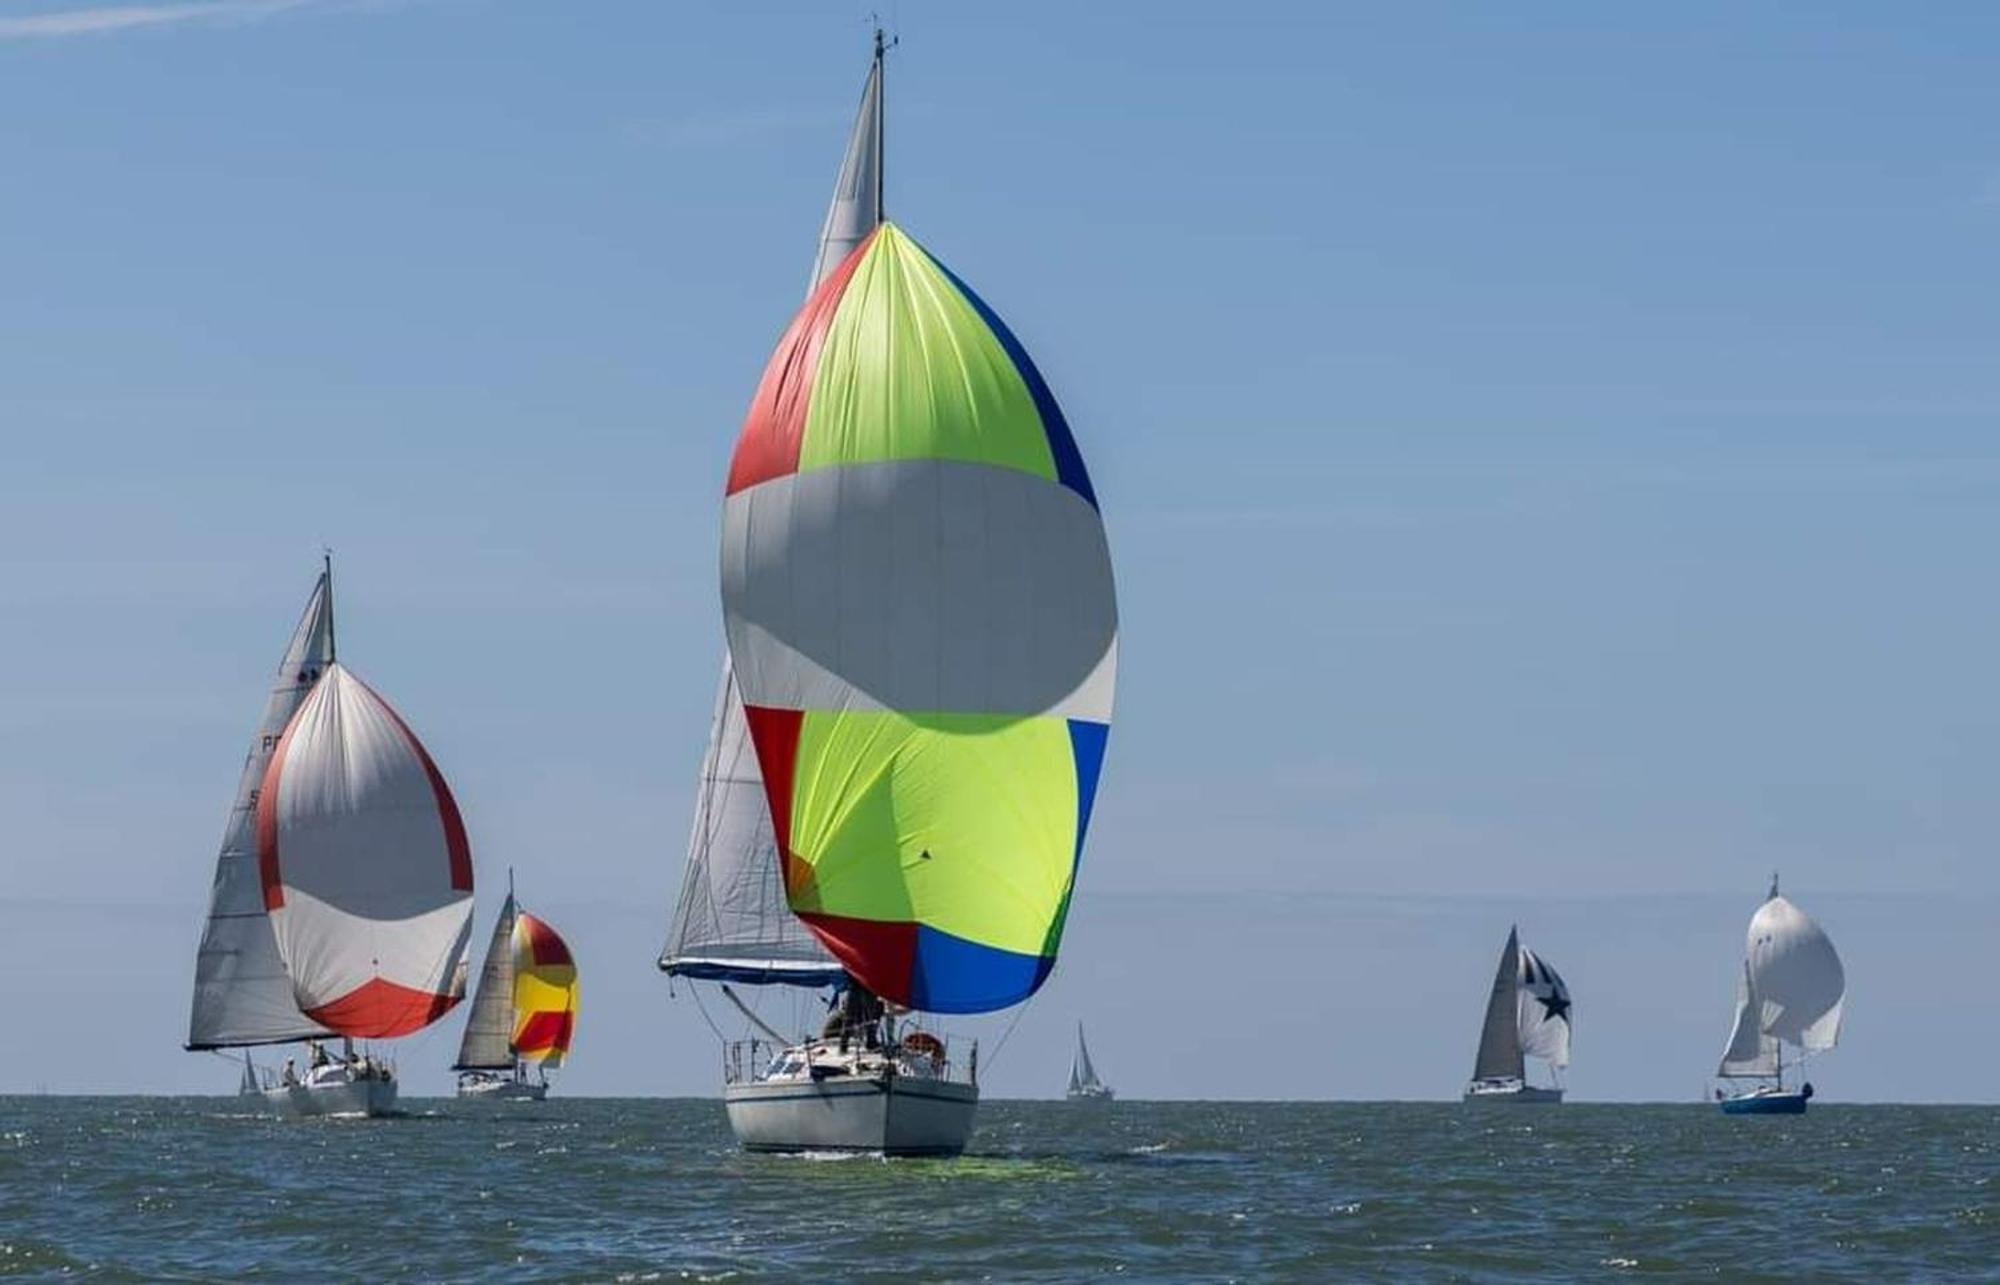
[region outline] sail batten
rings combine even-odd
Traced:
[[[217,859],[208,917],[198,951],[187,1048],[198,1050],[269,1045],[326,1035],[332,1032],[300,1011],[277,948],[264,898],[256,840],[256,809],[265,771],[284,730],[334,656],[330,574],[321,573],[281,661],[272,690],[245,761]]]

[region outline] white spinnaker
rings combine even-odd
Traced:
[[[1568,1066],[1572,1031],[1568,988],[1560,975],[1529,948],[1520,949],[1521,959],[1517,1014],[1519,1041],[1524,1054],[1543,1059],[1559,1069]]]
[[[1829,1049],[1837,1042],[1842,1015],[1845,989],[1844,970],[1833,945],[1819,924],[1783,896],[1774,893],[1753,917],[1748,930],[1746,948],[1752,991],[1758,1000],[1763,1033],[1812,1053]]]
[[[747,982],[780,981],[819,986],[842,978],[841,968],[790,911],[785,895],[766,795],[730,659],[725,650],[716,713],[699,780],[696,811],[681,891],[660,966],[669,973]],[[871,68],[818,242],[808,297],[867,237],[882,220],[883,134],[882,61],[879,48]]]
[[[279,956],[267,913],[259,870],[256,831],[257,796],[270,759],[287,725],[332,659],[332,604],[328,577],[322,573],[288,645],[243,768],[216,864],[209,911],[197,957],[188,1048],[205,1049],[284,1042],[329,1034],[327,1029],[301,1012],[294,1000],[291,981]]]
[[[473,906],[470,852],[455,803],[427,753],[388,704],[337,663],[329,667],[295,715],[266,773],[259,806],[258,836],[265,895],[276,942],[301,1010],[342,1034],[369,1037],[404,1035],[436,1020],[463,996],[465,954]]]
[[[1777,1041],[1762,1032],[1760,1018],[1762,1007],[1753,1001],[1749,981],[1749,967],[1746,960],[1743,975],[1738,979],[1735,1015],[1728,1043],[1718,1068],[1718,1075],[1724,1077],[1763,1077],[1776,1075],[1779,1069]]]
[[[518,906],[510,892],[496,921],[484,959],[453,1070],[491,1070],[512,1069],[516,1060],[511,1038],[514,1021],[513,1002],[515,971],[512,937]]]

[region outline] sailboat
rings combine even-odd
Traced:
[[[549,1073],[564,1064],[574,1033],[578,994],[577,970],[567,945],[547,922],[520,910],[510,872],[508,893],[491,935],[453,1071],[458,1072],[457,1095],[465,1099],[544,1101],[550,1085]]]
[[[198,954],[188,1049],[244,1049],[241,1091],[283,1115],[387,1114],[398,1099],[393,1062],[354,1050],[353,1040],[403,1037],[434,1023],[462,998],[472,899],[472,859],[458,808],[431,757],[397,713],[337,660],[329,556],[287,649],[247,759],[218,856],[209,913]],[[307,1066],[257,1067],[248,1048],[300,1042],[305,1043]],[[329,1054],[324,1041],[342,1039],[340,1054]]]
[[[1083,1103],[1109,1103],[1115,1098],[1115,1091],[1098,1076],[1090,1057],[1081,1021],[1077,1027],[1077,1047],[1074,1054],[1066,1094],[1067,1101]]]
[[[738,1139],[750,1150],[957,1154],[968,1138],[978,1098],[976,1045],[960,1059],[926,1015],[990,1012],[1027,1000],[1053,968],[1108,733],[1115,676],[1116,612],[1108,549],[1093,490],[1062,413],[1016,338],[968,287],[880,212],[883,39],[878,31],[861,113],[822,238],[821,279],[767,366],[732,459],[723,514],[722,587],[731,671],[761,778],[784,902],[839,970],[836,1004],[819,1034],[773,1047],[756,1040],[730,1046],[723,1099]]]
[[[1511,928],[1499,960],[1483,1021],[1472,1081],[1464,1093],[1465,1102],[1537,1104],[1561,1103],[1564,1091],[1560,1083],[1544,1086],[1531,1085],[1526,1078],[1526,1058],[1532,1056],[1546,1061],[1554,1071],[1568,1066],[1571,1035],[1571,1002],[1567,986],[1553,967],[1519,942],[1518,926]]]
[[[1844,969],[1830,939],[1817,922],[1781,894],[1775,874],[1766,900],[1753,915],[1748,928],[1742,975],[1738,982],[1736,1010],[1729,1041],[1717,1071],[1718,1079],[1757,1082],[1747,1088],[1715,1089],[1716,1098],[1725,1114],[1802,1114],[1815,1091],[1808,1081],[1786,1089],[1784,1052],[1787,1044],[1800,1051],[1793,1065],[1835,1046],[1843,1018],[1845,988]]]

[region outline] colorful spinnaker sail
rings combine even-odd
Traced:
[[[551,1068],[561,1065],[573,1039],[578,996],[577,970],[566,944],[547,922],[524,912],[518,914],[513,927],[514,1013],[513,1049],[521,1060]]]
[[[427,752],[389,704],[336,662],[328,666],[287,727],[266,771],[258,802],[257,835],[264,904],[300,1010],[329,1029],[353,1037],[385,1038],[411,1033],[438,1019],[464,996],[464,959],[472,915],[473,874],[469,846],[456,803]]]
[[[1018,340],[976,294],[892,223],[883,223],[819,286],[778,346],[754,398],[731,465],[724,514],[721,578],[729,643],[776,830],[789,904],[853,976],[890,1002],[936,1012],[975,1012],[1004,1007],[1030,996],[1053,967],[1112,716],[1117,624],[1110,556],[1094,492],[1064,416]]]

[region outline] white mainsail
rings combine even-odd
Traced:
[[[489,943],[453,1070],[512,1070],[517,1059],[513,1045],[515,969],[512,937],[518,908],[511,889],[498,917]]]
[[[845,977],[842,968],[788,908],[765,790],[730,660],[725,651],[711,736],[701,769],[695,814],[681,891],[659,967],[671,975],[754,984],[780,982],[811,986],[829,985]],[[882,221],[884,41],[878,32],[874,57],[817,247],[809,296]]]
[[[1844,1012],[1845,972],[1829,937],[1817,922],[1781,894],[1775,877],[1768,897],[1751,919],[1746,935],[1745,980],[1739,984],[1738,1016],[1718,1074],[1725,1076],[1770,1076],[1778,1073],[1780,1044],[1789,1044],[1808,1054],[1832,1048],[1837,1041]]]
[[[285,652],[267,706],[248,752],[217,859],[208,916],[198,951],[188,1048],[209,1049],[285,1042],[328,1035],[328,1029],[302,1014],[294,999],[292,982],[280,960],[266,906],[258,859],[256,816],[259,791],[272,754],[285,729],[335,654],[330,570],[322,572]]]
[[[1100,1088],[1102,1084],[1092,1063],[1085,1039],[1083,1027],[1080,1021],[1077,1028],[1077,1049],[1073,1059],[1069,1088],[1071,1092]]]

